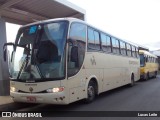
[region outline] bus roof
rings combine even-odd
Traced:
[[[79,22],[87,25],[101,32],[107,34],[105,35],[109,35],[109,36],[122,41],[132,45],[136,47],[137,47],[139,46],[135,43],[122,39],[121,39],[110,34],[102,30],[98,29],[99,28],[92,26],[94,25],[91,25],[84,21],[79,19],[70,17],[65,17],[67,18],[61,18],[51,19],[40,21],[35,22],[22,26],[21,28],[33,25],[39,24],[46,23],[54,21],[64,21],[65,20],[71,22]]]
[[[139,50],[139,54],[144,54],[155,58],[159,58],[157,56],[147,51],[143,50]]]

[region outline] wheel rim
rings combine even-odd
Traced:
[[[94,94],[95,94],[93,86],[89,86],[88,89],[88,97],[92,99],[93,97],[94,99]]]

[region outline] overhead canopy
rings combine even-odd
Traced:
[[[73,4],[66,0],[0,0],[0,17],[4,19],[7,22],[9,22],[17,24],[25,24],[41,20],[57,18],[64,17],[73,17],[85,20],[85,10]]]

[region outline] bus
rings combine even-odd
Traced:
[[[140,62],[139,58],[138,49],[136,45],[130,43],[113,36],[94,27],[88,24],[84,21],[73,18],[58,18],[56,19],[46,20],[29,24],[21,27],[18,32],[16,39],[14,43],[5,43],[3,47],[4,51],[4,60],[7,61],[7,50],[9,46],[14,50],[11,52],[10,63],[10,95],[14,102],[42,103],[53,104],[68,104],[79,100],[83,100],[88,103],[93,101],[97,95],[103,92],[125,85],[130,84],[132,87],[136,81],[140,79]]]
[[[147,80],[152,77],[154,77],[154,79],[157,75],[159,65],[158,64],[158,57],[154,55],[147,51],[143,50],[139,50],[140,62],[140,78],[146,80]]]

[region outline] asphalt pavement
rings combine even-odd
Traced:
[[[56,113],[56,111],[62,112],[62,117],[64,112],[70,113],[70,111],[82,111],[82,115],[84,111],[89,111],[88,113],[91,114],[90,111],[160,111],[160,75],[156,77],[158,78],[147,80],[149,81],[138,81],[133,87],[125,86],[103,93],[98,96],[95,101],[89,104],[84,104],[83,101],[79,101],[68,105],[57,105],[37,104],[25,104],[21,103],[19,104],[13,103],[11,99],[7,96],[2,100],[0,96],[0,110],[2,111],[4,110],[9,111],[35,111],[37,112],[50,111],[51,115]],[[131,119],[129,120],[136,119],[148,119],[150,120],[152,118],[148,118],[142,117],[144,118],[138,117],[140,118],[129,118]],[[122,118],[122,117],[118,119],[127,120],[129,119],[128,117]],[[160,118],[154,116],[153,120],[159,120]],[[58,118],[53,118],[56,119],[64,119],[61,117],[56,117]],[[85,119],[91,119],[91,116],[90,118],[86,117],[82,118]],[[53,119],[50,117],[46,119],[48,120]],[[93,117],[93,120],[96,119],[98,117]],[[69,117],[65,117],[65,119],[70,119]],[[101,118],[97,119],[104,119],[101,115]],[[76,117],[70,117],[73,119]],[[16,118],[12,118],[10,119],[14,119]],[[79,119],[81,118],[77,118],[75,119]],[[115,118],[113,119],[117,119],[118,118]]]

